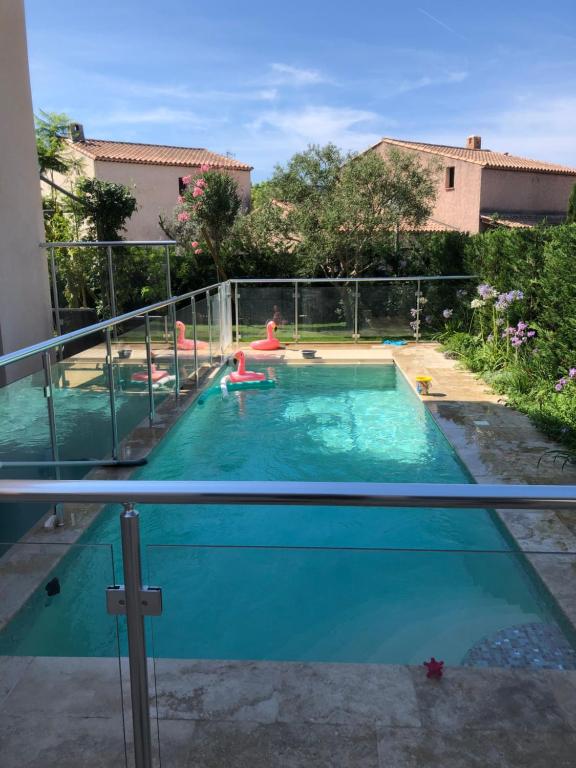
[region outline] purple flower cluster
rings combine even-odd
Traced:
[[[528,341],[528,340],[536,335],[536,331],[529,329],[528,324],[523,321],[519,321],[516,327],[507,327],[502,333],[502,338],[509,338],[511,345],[517,348]]]
[[[521,300],[525,297],[524,296],[523,292],[519,290],[514,290],[499,294],[497,298],[495,303],[495,307],[497,311],[506,311],[513,302]]]
[[[410,327],[415,331],[418,329],[419,325],[419,322],[420,321],[416,320],[409,323]]]
[[[493,298],[497,295],[496,289],[492,286],[488,284],[482,284],[477,287],[477,291],[479,295],[482,299],[487,300]]]
[[[568,378],[563,377],[558,380],[555,385],[555,390],[560,393],[570,381],[576,379],[576,368],[569,368]]]
[[[453,313],[453,309],[447,308],[443,310],[442,314],[444,318],[445,319],[449,319],[452,317]]]

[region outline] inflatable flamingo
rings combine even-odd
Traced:
[[[257,372],[249,371],[245,370],[245,355],[243,351],[239,351],[234,354],[234,359],[238,360],[239,365],[237,371],[230,373],[229,378],[230,382],[234,383],[249,382],[262,381],[266,380],[266,374]]]
[[[192,340],[186,339],[185,335],[186,325],[181,321],[176,321],[175,325],[178,333],[177,340],[177,349],[180,350],[208,349],[208,343],[203,341],[197,341],[196,343]]]
[[[250,345],[253,349],[262,350],[276,350],[281,348],[280,341],[274,336],[274,332],[277,328],[276,323],[272,320],[267,322],[266,326],[267,338],[264,340],[253,341]]]
[[[153,363],[151,366],[151,374],[152,382],[156,383],[168,376],[168,371],[164,370],[158,370],[157,365]],[[148,382],[148,372],[138,372],[131,375],[131,382]]]

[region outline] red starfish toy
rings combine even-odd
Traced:
[[[433,678],[440,679],[443,673],[444,661],[438,661],[433,657],[431,657],[430,661],[423,663],[427,670],[427,678]]]

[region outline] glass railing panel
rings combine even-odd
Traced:
[[[417,320],[417,282],[393,282],[358,283],[358,333],[361,339],[371,339],[375,341],[405,339],[412,339],[416,328],[410,325]]]
[[[195,297],[194,307],[196,322],[196,333],[198,364],[200,369],[204,368],[212,364],[212,338],[211,340],[212,327],[210,319],[210,311],[205,293]]]
[[[476,282],[469,280],[451,280],[440,279],[436,280],[421,280],[422,297],[421,302],[421,312],[420,335],[423,340],[432,338],[448,326],[463,331],[469,330],[472,313],[470,303],[477,295],[475,291]]]
[[[185,388],[196,384],[196,373],[210,358],[209,342],[200,337],[200,329],[197,320],[195,299],[187,299],[176,303],[176,318],[178,361],[180,376],[180,385]],[[201,335],[205,335],[207,328],[202,324]]]
[[[300,341],[352,342],[354,332],[355,292],[355,284],[351,281],[344,283],[331,284],[325,283],[299,283],[298,288],[298,336]]]
[[[5,370],[7,377],[12,378],[26,371],[33,371],[0,388],[0,462],[45,462],[53,460],[49,420],[48,401],[46,397],[46,380],[43,368],[42,356],[38,355],[25,361],[7,366]],[[13,501],[0,504],[0,540],[15,541],[21,536],[48,511],[48,505],[41,503],[24,505]],[[3,464],[0,468],[0,479],[55,479],[54,469],[36,466],[16,467]]]
[[[565,570],[576,566],[576,554],[543,553],[533,557],[512,551],[428,551],[343,547],[148,546],[149,581],[163,588],[163,615],[151,619],[160,748],[178,764],[183,746],[209,763],[217,754],[223,765],[240,749],[251,755],[252,765],[266,764],[264,751],[276,737],[284,750],[301,748],[301,732],[323,722],[329,734],[322,744],[332,762],[343,749],[331,727],[375,728],[383,725],[419,729],[410,738],[428,738],[425,724],[449,722],[453,738],[463,739],[471,722],[482,721],[483,727],[509,730],[509,736],[531,727],[541,715],[541,696],[552,702],[563,672],[576,669],[575,630],[537,571]],[[250,508],[212,509],[225,536],[227,513],[233,514],[237,541],[244,517]],[[503,705],[512,689],[524,703],[513,714]],[[503,708],[484,706],[487,692],[501,691]],[[450,695],[438,702],[439,668]],[[307,510],[290,509],[292,519],[309,517]],[[348,525],[354,528],[353,518],[370,510],[352,510]],[[324,509],[326,517],[342,516],[342,510]],[[475,511],[451,510],[459,515],[475,515]],[[401,510],[408,518],[423,511]],[[571,705],[576,704],[576,690],[570,689]],[[558,700],[553,711],[566,711]],[[563,727],[568,727],[568,714],[563,715]],[[264,540],[254,532],[253,541]],[[277,508],[265,513],[276,516]]]
[[[103,545],[86,546],[44,542],[4,544],[0,564],[0,736],[3,766],[41,765],[45,768],[56,768],[66,762],[71,765],[127,765],[126,733],[130,731],[129,686],[121,671],[120,642],[118,617],[108,614],[106,607],[106,588],[117,583],[111,547]]]
[[[295,305],[295,283],[258,284],[240,283],[236,285],[237,301],[232,297],[238,310],[238,316],[235,320],[234,331],[234,340],[238,334],[240,343],[246,343],[266,338],[266,324],[271,320],[275,321],[277,328],[275,334],[282,343],[294,341],[296,330]]]
[[[122,314],[168,298],[169,294],[166,275],[167,269],[165,247],[141,246],[120,246],[112,248],[112,259],[115,297],[116,315]]]
[[[83,340],[85,344],[82,351],[72,355],[67,355],[59,361],[53,361],[52,370],[55,422],[59,454],[59,459],[69,461],[84,459],[100,459],[112,456],[113,442],[112,400],[110,393],[110,381],[114,382],[114,405],[117,421],[119,411],[130,407],[120,388],[119,359],[108,360],[105,334],[88,334]],[[67,469],[61,473],[61,478],[81,477],[87,469]],[[116,346],[119,350],[122,344],[117,342]],[[111,347],[113,337],[111,332]]]
[[[209,297],[210,305],[210,320],[211,326],[210,333],[212,358],[216,358],[220,357],[222,351],[221,346],[221,305],[219,292],[217,290],[215,293],[211,293]]]

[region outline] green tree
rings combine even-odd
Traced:
[[[435,198],[436,165],[424,165],[411,154],[392,149],[386,158],[372,152],[357,156],[346,155],[330,143],[324,147],[310,146],[305,152],[296,154],[284,168],[277,166],[270,182],[270,188],[275,198],[290,205],[283,225],[292,231],[300,258],[302,271],[308,274],[319,273],[331,278],[356,277],[376,272],[381,264],[383,252],[390,252],[391,244],[400,228],[416,227],[428,218]]]
[[[124,229],[127,221],[137,209],[137,200],[129,189],[124,185],[98,179],[83,177],[76,184],[77,208],[86,221],[89,228],[89,235],[97,240],[104,241],[121,240],[120,234]]]
[[[36,146],[41,175],[55,172],[65,175],[79,166],[77,161],[67,153],[66,138],[68,134],[68,127],[70,123],[70,119],[66,114],[40,111],[40,116],[35,116]]]
[[[569,199],[568,203],[568,207],[566,219],[566,223],[576,223],[576,183],[572,189]]]

